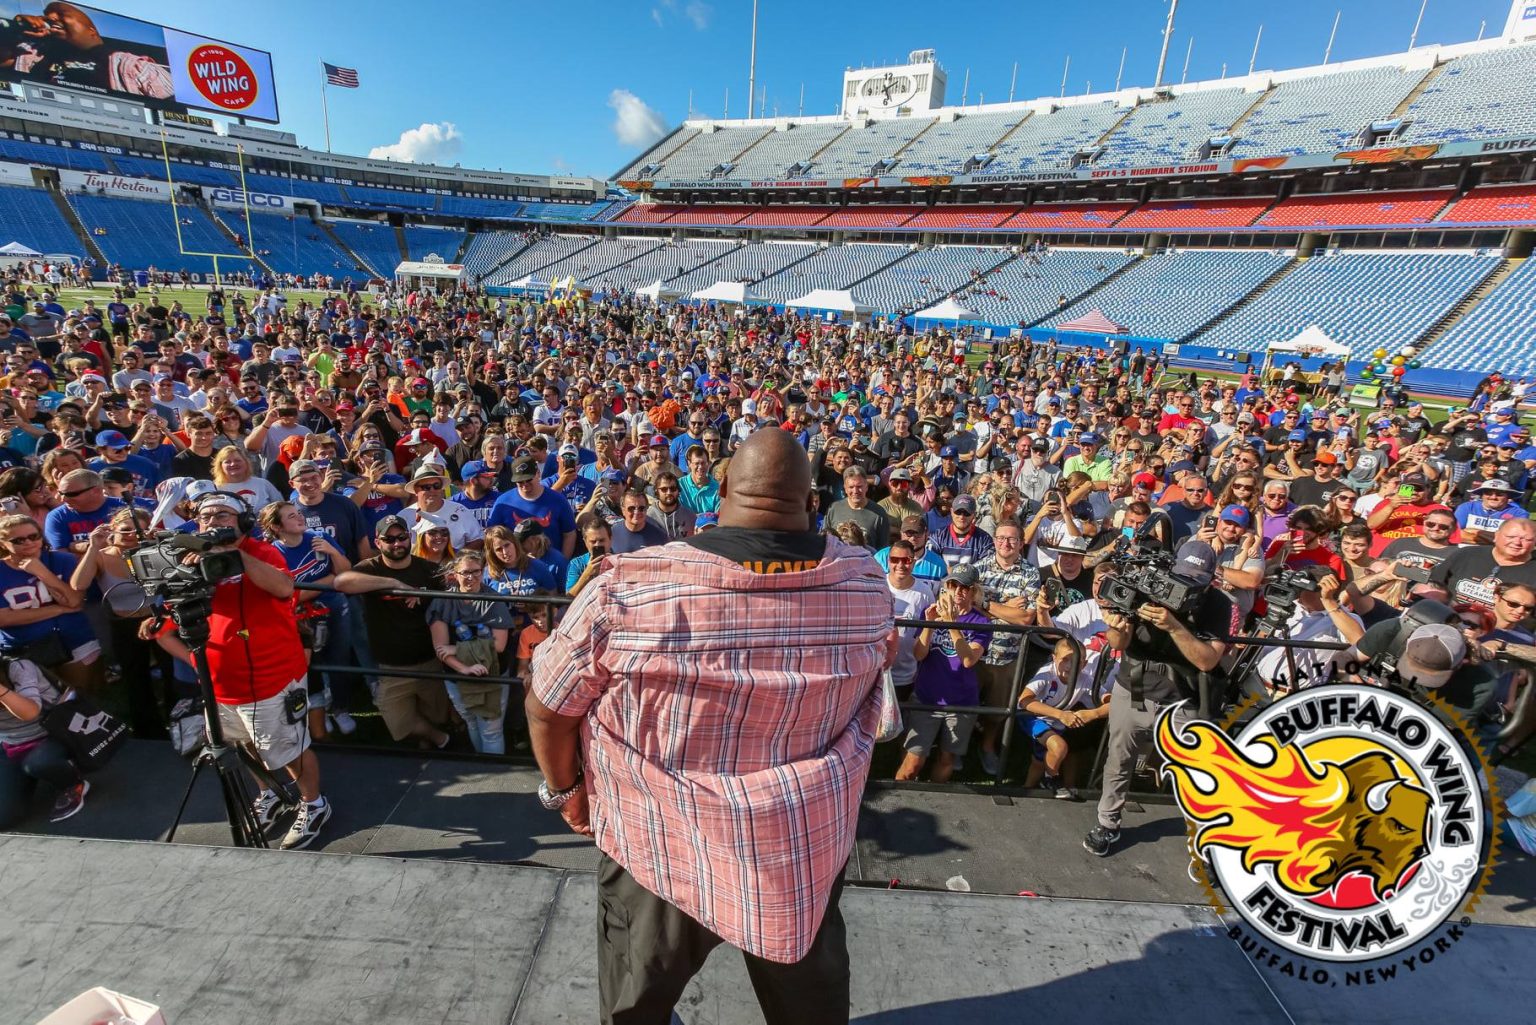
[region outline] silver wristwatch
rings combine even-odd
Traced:
[[[570,800],[583,785],[583,777],[579,772],[576,779],[568,788],[558,791],[552,790],[544,779],[540,781],[537,790],[537,795],[542,806],[548,810],[559,810]]]

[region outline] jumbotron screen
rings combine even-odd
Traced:
[[[23,80],[129,99],[162,109],[194,108],[267,122],[279,121],[270,53],[63,0],[0,0],[0,77]]]

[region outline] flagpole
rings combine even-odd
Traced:
[[[324,118],[326,149],[327,153],[331,153],[331,141],[329,125],[328,109],[327,86],[328,80],[325,71],[324,62],[321,60],[322,68],[322,105]]]

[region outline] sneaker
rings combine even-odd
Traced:
[[[70,818],[79,812],[83,806],[85,797],[91,788],[88,781],[82,779],[59,794],[55,802],[50,822],[58,823]]]
[[[344,711],[335,711],[328,714],[328,726],[332,727],[334,731],[346,736],[352,735],[357,730],[357,722],[350,714]]]
[[[257,797],[253,803],[253,812],[259,829],[265,834],[272,827],[278,816],[281,806],[278,794],[272,790],[263,790]]]
[[[1100,857],[1106,856],[1110,851],[1111,846],[1118,841],[1120,834],[1118,829],[1107,829],[1100,825],[1093,828],[1083,839],[1083,847],[1090,853]]]
[[[1058,800],[1075,801],[1077,796],[1074,790],[1058,779],[1054,791],[1054,798]]]
[[[318,835],[321,827],[331,815],[331,807],[328,802],[312,804],[305,802],[300,802],[296,817],[281,842],[280,847],[284,850],[296,850],[303,849],[310,845]]]
[[[981,764],[985,774],[994,777],[999,777],[1001,770],[1001,763],[997,752],[982,749],[980,753]]]

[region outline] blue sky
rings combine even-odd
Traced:
[[[330,91],[332,144],[338,152],[363,155],[380,146],[468,167],[608,177],[636,155],[649,120],[672,127],[687,114],[690,89],[695,110],[719,116],[729,88],[732,114],[744,114],[751,0],[641,0],[637,3],[462,2],[457,5],[386,0],[269,0],[263,4],[207,3],[202,0],[122,0],[105,8],[273,52],[283,126],[313,148],[324,148],[318,61],[358,68],[362,88]],[[910,0],[858,5],[798,0],[760,0],[757,85],[767,91],[767,112],[796,113],[803,82],[806,114],[834,113],[844,67],[903,61],[909,49],[933,47],[949,75],[949,102],[957,103],[969,68],[969,102],[1007,100],[1014,61],[1018,61],[1016,99],[1058,94],[1065,58],[1071,56],[1068,93],[1112,88],[1123,47],[1128,47],[1124,85],[1151,83],[1167,7],[1159,0],[1101,0],[1095,3],[985,3],[968,8]],[[1406,49],[1420,0],[1292,0],[1280,5],[1232,0],[1181,0],[1167,75],[1177,82],[1192,37],[1189,80],[1246,72],[1256,32],[1264,24],[1257,67],[1274,69],[1320,63],[1336,10],[1344,9],[1332,55],[1335,61]],[[1486,18],[1489,36],[1502,31],[1510,0],[1429,0],[1418,44],[1472,40]],[[619,91],[639,100],[622,100],[629,141],[621,141],[615,99]]]

